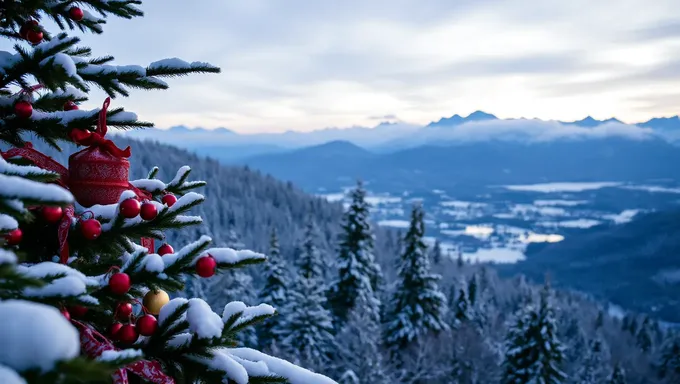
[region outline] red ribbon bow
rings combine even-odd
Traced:
[[[85,129],[74,129],[69,133],[69,137],[76,143],[79,145],[88,146],[96,146],[116,157],[123,157],[127,158],[131,156],[131,151],[129,146],[123,150],[117,147],[111,140],[105,139],[107,131],[106,116],[107,118],[107,110],[110,104],[110,97],[107,97],[103,104],[102,108],[99,113],[99,117],[95,133]]]
[[[112,380],[114,384],[129,384],[127,370],[139,376],[152,383],[159,384],[175,384],[174,379],[164,373],[159,362],[155,361],[141,360],[119,369],[112,374]],[[102,335],[89,325],[80,322],[72,319],[72,322],[80,331],[81,346],[84,352],[91,358],[98,358],[104,351],[111,350],[117,350],[110,340]]]
[[[0,151],[0,155],[5,159],[16,157],[21,157],[30,160],[39,168],[54,172],[60,175],[60,179],[56,181],[60,186],[66,189],[68,184],[68,169],[50,157],[34,149],[31,142],[26,142],[24,148],[12,148],[5,152]],[[58,227],[59,253],[60,263],[67,264],[69,256],[68,235],[72,222],[75,216],[74,206],[70,205],[64,208],[64,212]],[[134,191],[139,199],[151,199],[152,195],[147,191],[139,189],[129,183],[128,188]],[[153,253],[155,248],[153,238],[141,238],[141,245],[148,249],[149,253]],[[104,111],[103,115],[105,121],[106,112]]]

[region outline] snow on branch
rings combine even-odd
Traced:
[[[3,343],[0,353],[0,360],[5,365],[17,371],[24,371],[34,369],[40,372],[47,372],[53,370],[57,363],[75,358],[80,354],[80,337],[78,332],[55,307],[42,304],[18,300],[8,300],[0,302],[0,339]]]
[[[201,257],[209,255],[213,257],[218,264],[218,266],[230,266],[235,267],[243,264],[256,263],[262,262],[266,260],[266,255],[249,250],[236,250],[229,248],[210,248],[197,257],[192,264],[195,264],[197,260]]]
[[[36,202],[43,204],[63,205],[73,202],[73,196],[66,190],[56,185],[46,184],[40,183],[25,179],[24,177],[12,176],[7,176],[0,173],[0,199],[15,199],[30,202]]]
[[[26,277],[43,280],[47,283],[43,286],[39,287],[28,287],[24,289],[23,293],[26,297],[39,298],[77,298],[82,301],[93,304],[98,304],[97,299],[88,295],[88,289],[95,287],[99,287],[100,283],[98,279],[86,276],[81,272],[63,264],[51,262],[44,262],[28,266],[19,264],[16,268],[18,272]]]

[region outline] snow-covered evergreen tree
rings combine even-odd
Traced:
[[[291,284],[289,272],[281,255],[276,231],[273,229],[271,234],[268,260],[265,266],[264,278],[265,280],[264,285],[259,293],[259,298],[260,302],[270,303],[277,311],[277,315],[264,321],[258,328],[258,341],[260,348],[269,350],[276,346],[280,347],[280,341],[279,336],[274,330],[279,328],[285,313],[280,313],[283,311],[288,300],[288,290]]]
[[[465,289],[463,284],[461,284],[454,296],[455,301],[453,307],[452,307],[454,323],[456,325],[471,320],[471,306],[469,301],[469,297]]]
[[[305,227],[304,236],[300,246],[298,248],[298,254],[296,263],[298,268],[297,273],[304,278],[322,281],[325,273],[325,266],[323,263],[324,259],[321,254],[317,246],[317,232],[311,219],[309,219]]]
[[[502,384],[522,384],[535,383],[556,384],[564,382],[565,375],[560,368],[563,358],[563,348],[557,337],[557,332],[551,300],[551,294],[547,283],[541,292],[538,306],[529,305],[525,308],[521,309],[514,325],[509,329],[507,337],[505,360],[503,364],[503,371]]]
[[[659,376],[669,383],[673,383],[680,382],[680,340],[677,336],[672,338],[663,346],[661,353],[661,360],[659,364]]]
[[[374,318],[379,322],[381,305],[378,292],[379,292],[382,276],[381,268],[375,260],[373,252],[374,240],[369,218],[369,206],[365,199],[366,193],[360,181],[357,186],[350,194],[351,203],[345,214],[340,237],[337,262],[338,272],[337,280],[332,284],[328,293],[328,303],[338,326],[342,326],[347,317],[356,306],[357,301],[361,301],[370,307]]]
[[[358,379],[358,381],[344,380],[348,382],[379,384],[389,384],[395,382],[390,378],[390,373],[383,359],[381,347],[381,325],[375,320],[368,304],[359,302],[349,315],[346,322],[336,335],[335,363],[340,377]]]
[[[643,352],[648,353],[651,351],[653,342],[650,327],[650,321],[648,317],[645,317],[638,330],[636,336],[636,341],[637,345]]]
[[[432,261],[434,266],[439,266],[442,262],[443,255],[442,254],[441,244],[439,240],[437,239],[434,244],[432,250]]]
[[[301,254],[296,263],[299,273],[293,286],[288,292],[289,299],[286,306],[282,311],[287,315],[282,320],[280,328],[281,347],[285,349],[291,358],[312,368],[321,369],[325,364],[329,363],[334,346],[332,315],[325,307],[327,287],[324,283],[322,276],[320,253],[316,251],[316,245],[313,241],[313,228],[308,226]]]
[[[606,382],[608,384],[627,384],[627,381],[625,371],[621,366],[620,363],[616,363],[613,369]]]
[[[610,367],[609,362],[610,356],[608,347],[602,337],[598,333],[589,343],[589,348],[585,351],[585,355],[580,359],[580,367],[576,375],[578,384],[597,384],[605,382],[609,374]]]
[[[417,341],[420,337],[431,333],[435,333],[448,329],[445,319],[447,299],[438,286],[439,275],[431,273],[427,248],[423,240],[424,232],[424,214],[421,205],[415,204],[412,211],[409,229],[404,239],[404,249],[400,259],[398,274],[398,279],[388,312],[385,331],[385,344],[393,351],[402,349]]]

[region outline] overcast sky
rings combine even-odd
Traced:
[[[162,127],[182,124],[210,128],[225,127],[242,132],[308,130],[332,126],[374,125],[386,118],[424,124],[455,113],[466,115],[478,109],[504,117],[535,117],[546,119],[576,120],[591,115],[597,118],[617,117],[629,123],[680,112],[680,16],[678,0],[226,0],[154,0],[142,5],[147,17],[134,20],[110,20],[104,35],[84,38],[97,54],[113,54],[118,64],[144,64],[168,57],[211,62],[224,70],[220,75],[202,75],[170,80],[170,90],[153,92],[135,91],[130,99],[114,101]]]

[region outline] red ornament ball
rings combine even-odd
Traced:
[[[5,240],[7,245],[10,246],[15,246],[19,244],[21,242],[23,234],[21,230],[21,229],[18,228],[11,231],[5,235]]]
[[[201,258],[196,262],[196,271],[199,276],[205,278],[213,276],[215,273],[217,263],[212,256],[208,255]]]
[[[158,248],[157,254],[161,256],[174,253],[174,251],[173,247],[166,243],[165,243]]]
[[[77,7],[71,7],[69,11],[69,17],[74,20],[76,21],[80,21],[84,18],[84,14],[83,10]]]
[[[119,210],[121,215],[126,218],[134,218],[140,214],[141,207],[139,201],[133,198],[125,200],[119,204]]]
[[[169,207],[172,207],[177,201],[177,199],[175,195],[173,194],[167,194],[162,197],[161,201]]]
[[[125,273],[115,273],[110,277],[109,282],[109,288],[111,292],[117,295],[122,295],[126,293],[130,290],[131,285],[131,281],[129,275]]]
[[[19,33],[22,38],[26,39],[29,31],[35,29],[39,26],[39,22],[35,20],[29,20],[21,27]]]
[[[141,210],[140,214],[142,219],[147,221],[155,219],[157,216],[157,209],[155,205],[147,202],[148,203],[143,203],[141,206]]]
[[[41,209],[42,216],[46,222],[53,224],[60,221],[63,215],[63,211],[61,207],[57,206],[46,206]]]
[[[82,318],[88,312],[88,308],[81,306],[74,306],[69,308],[69,311],[72,316],[78,318]]]
[[[26,101],[23,100],[18,102],[14,105],[15,113],[19,118],[26,119],[31,117],[33,110],[32,104]]]
[[[101,224],[98,220],[94,219],[87,219],[81,223],[81,232],[84,237],[89,240],[94,240],[98,238],[101,234],[102,230],[101,228]]]
[[[40,43],[43,39],[43,32],[39,30],[29,30],[26,35],[26,39],[31,43],[35,45],[36,44]]]
[[[80,108],[72,101],[67,101],[64,105],[64,111],[78,110]]]
[[[71,320],[71,316],[68,310],[64,308],[63,307],[60,311],[63,316],[69,321]]]
[[[149,314],[146,314],[140,317],[139,317],[136,323],[136,328],[139,333],[143,336],[149,336],[153,335],[156,331],[158,327],[158,323],[155,317]]]
[[[132,344],[138,340],[139,334],[136,329],[135,325],[131,324],[124,324],[118,331],[115,335],[118,340],[122,343],[127,344]]]
[[[116,316],[119,320],[125,320],[129,319],[132,314],[133,310],[133,306],[129,303],[119,303],[117,307],[115,312]]]
[[[116,322],[112,324],[109,329],[109,335],[114,341],[119,339],[118,338],[117,335],[120,330],[123,326],[123,324],[119,322]]]

